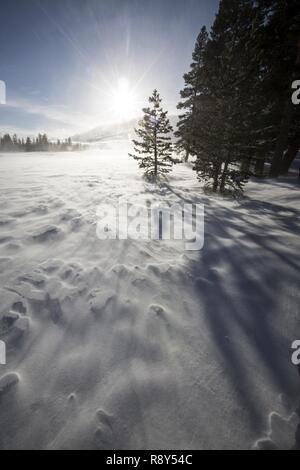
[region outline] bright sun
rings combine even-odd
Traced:
[[[133,117],[136,110],[136,98],[132,90],[131,90],[129,82],[127,78],[124,77],[119,79],[118,84],[112,95],[113,103],[112,102],[114,114],[120,119],[124,120],[129,119]]]

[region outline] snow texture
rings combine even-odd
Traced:
[[[207,449],[290,448],[294,446],[298,419],[295,413],[299,399],[299,376],[290,359],[292,342],[299,337],[299,269],[300,263],[299,224],[299,185],[295,178],[283,178],[275,182],[252,181],[247,188],[246,198],[236,201],[203,195],[190,164],[176,166],[168,181],[157,186],[144,181],[136,163],[127,156],[128,142],[120,140],[82,153],[50,154],[0,154],[0,338],[7,344],[7,366],[0,366],[0,448],[6,449]],[[187,252],[182,241],[99,240],[96,235],[96,210],[100,203],[117,204],[119,200],[135,203],[160,202],[170,204],[177,202],[197,202],[205,204],[205,245],[201,252]]]

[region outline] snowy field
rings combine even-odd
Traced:
[[[299,339],[300,195],[298,182],[287,178],[272,183],[250,182],[243,200],[233,201],[203,196],[190,165],[177,165],[167,183],[158,187],[145,183],[135,161],[127,158],[127,142],[118,142],[81,153],[0,155],[0,338],[7,343],[7,366],[0,365],[0,449],[246,449],[259,446],[293,447],[298,420],[295,412],[299,399],[299,376],[290,359],[292,341]],[[96,210],[99,203],[117,204],[119,199],[131,202],[196,202],[205,204],[205,245],[201,252],[186,252],[182,242],[154,241],[150,242],[99,240],[96,235]],[[259,439],[270,439],[266,444],[257,443]]]

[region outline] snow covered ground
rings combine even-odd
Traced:
[[[190,165],[177,165],[166,185],[158,187],[145,183],[135,162],[127,157],[128,143],[121,141],[80,153],[52,154],[0,154],[0,339],[7,343],[7,366],[0,365],[0,449],[215,449],[269,447],[289,448],[295,444],[300,383],[296,368],[291,363],[291,342],[300,338],[299,315],[300,296],[299,281],[300,254],[299,185],[295,179],[284,178],[276,182],[252,182],[247,186],[246,199],[235,201],[203,196]],[[205,204],[205,245],[201,252],[186,252],[182,242],[166,241],[99,240],[96,235],[96,208],[101,203],[117,204],[119,198],[133,202],[196,202]]]

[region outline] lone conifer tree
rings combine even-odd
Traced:
[[[159,175],[163,175],[169,172],[174,162],[172,155],[172,145],[170,133],[173,129],[167,116],[168,112],[163,110],[161,106],[161,98],[156,89],[149,99],[150,106],[143,109],[144,117],[139,123],[139,128],[134,129],[140,140],[133,140],[134,148],[136,154],[128,154],[139,162],[139,167],[145,170],[146,177],[150,178],[154,178]]]

